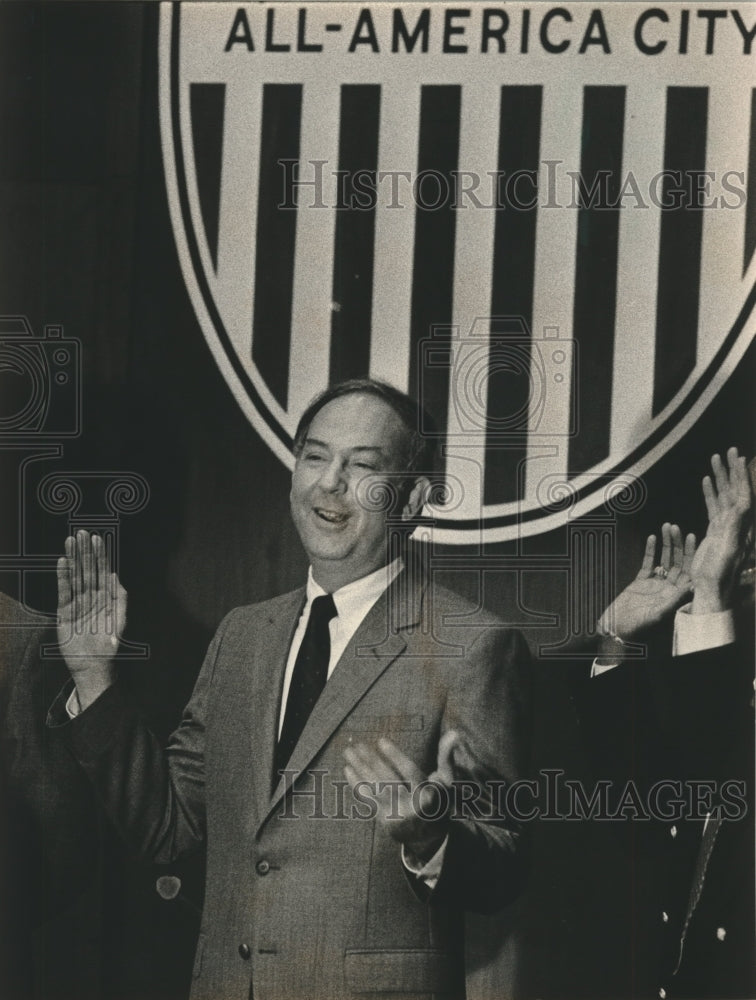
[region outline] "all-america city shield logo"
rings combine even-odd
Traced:
[[[654,463],[685,433],[720,389],[753,338],[756,265],[756,101],[752,72],[756,4],[716,10],[639,4],[430,5],[320,3],[162,5],[160,27],[160,113],[166,184],[178,255],[199,323],[232,393],[255,428],[283,463],[292,466],[292,433],[307,402],[334,380],[371,375],[422,398],[441,436],[447,490],[431,513],[436,541],[454,544],[506,540],[545,531],[595,508]]]

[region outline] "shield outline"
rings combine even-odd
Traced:
[[[441,544],[464,545],[510,541],[553,530],[596,509],[612,495],[650,468],[690,430],[728,379],[747,350],[756,332],[746,329],[756,307],[756,253],[749,263],[751,287],[734,323],[711,360],[685,392],[679,391],[659,416],[658,425],[626,455],[619,459],[611,457],[564,483],[572,502],[555,504],[553,509],[542,506],[527,506],[521,501],[495,505],[489,514],[483,506],[480,519],[456,520],[435,509],[430,512],[436,522],[425,538]],[[198,322],[215,360],[242,411],[269,448],[288,469],[293,469],[292,435],[271,410],[272,396],[267,403],[257,381],[263,382],[250,360],[248,369],[236,353],[210,289],[202,263],[197,225],[199,220],[192,215],[187,184],[179,89],[180,2],[161,3],[159,41],[159,110],[164,172],[170,216],[181,270]]]

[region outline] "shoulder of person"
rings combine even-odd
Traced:
[[[43,641],[54,641],[55,625],[53,621],[37,612],[30,611],[7,595],[0,593],[0,672],[7,674],[15,672],[31,644],[37,646]]]
[[[474,648],[482,653],[486,648],[497,651],[495,655],[510,655],[518,659],[529,659],[528,644],[519,630],[488,609],[448,588],[434,582],[427,587],[424,597],[424,615],[426,622],[432,622],[432,632],[441,642],[461,645],[469,654]]]
[[[267,600],[233,608],[224,618],[219,627],[219,631],[224,631],[258,625],[263,622],[291,621],[294,615],[298,615],[305,602],[306,592],[304,586]]]
[[[508,627],[505,621],[496,614],[472,600],[445,586],[431,579],[426,585],[424,605],[427,613],[432,613],[434,617],[441,615],[445,625],[463,624],[474,619],[476,626],[504,629]]]

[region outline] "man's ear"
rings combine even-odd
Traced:
[[[420,514],[429,494],[431,488],[431,484],[428,478],[423,476],[416,479],[402,512],[401,516],[403,521],[409,521],[415,518]]]

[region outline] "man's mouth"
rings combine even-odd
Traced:
[[[317,517],[326,523],[333,525],[340,525],[345,524],[348,519],[348,514],[344,512],[320,507],[314,507],[313,510]]]

